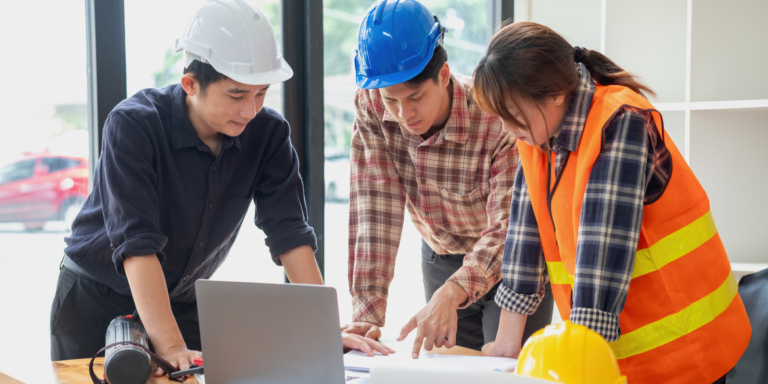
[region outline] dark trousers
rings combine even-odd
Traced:
[[[136,309],[132,298],[118,294],[106,286],[76,273],[62,266],[51,311],[51,360],[56,361],[91,357],[105,345],[107,327],[111,320],[119,316],[130,314]],[[171,303],[171,308],[188,348],[194,350],[201,350],[200,334],[196,303]]]
[[[500,318],[501,309],[494,300],[498,285],[497,283],[489,292],[466,308],[458,310],[458,329],[456,337],[457,345],[471,349],[480,350],[484,344],[495,340]],[[423,279],[426,301],[430,301],[434,292],[442,286],[463,264],[464,255],[438,255],[423,240],[422,245],[422,263]],[[527,318],[522,341],[523,343],[536,331],[543,328],[551,323],[554,302],[549,284],[547,284],[545,297],[535,313]]]

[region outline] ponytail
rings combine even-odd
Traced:
[[[617,85],[626,87],[647,98],[649,96],[656,97],[656,93],[647,86],[639,81],[630,73],[620,67],[607,57],[598,51],[593,51],[578,47],[574,47],[574,58],[580,58],[580,62],[584,65],[598,84],[605,85]]]

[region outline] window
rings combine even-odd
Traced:
[[[339,297],[340,320],[343,324],[351,321],[351,305],[347,275],[348,269],[348,235],[350,172],[349,153],[354,117],[353,97],[357,89],[354,72],[354,54],[360,22],[373,1],[351,0],[327,0],[323,2],[325,131],[325,194],[326,198],[325,217],[325,272],[326,284],[336,287]],[[445,46],[448,53],[448,62],[452,72],[471,75],[476,64],[485,50],[486,38],[486,0],[420,1],[430,9],[449,30],[445,40]],[[421,268],[421,237],[413,225],[406,209],[405,221],[398,253],[394,280],[390,287],[387,320],[387,327],[383,329],[385,338],[394,339],[403,325],[425,305]]]
[[[0,94],[0,242],[3,246],[3,260],[5,265],[0,272],[0,311],[3,315],[0,330],[0,371],[24,382],[51,382],[50,371],[40,367],[49,367],[49,324],[51,304],[65,244],[64,239],[70,233],[60,214],[67,208],[65,195],[56,176],[36,173],[35,164],[42,157],[67,156],[87,159],[89,147],[87,115],[87,72],[85,2],[81,0],[17,1],[0,13],[0,46],[7,57],[2,60],[3,90]],[[83,180],[73,180],[83,189],[71,188],[86,197],[88,193],[87,164]]]

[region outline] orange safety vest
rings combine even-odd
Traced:
[[[707,195],[674,143],[667,136],[664,142],[671,155],[673,167],[670,180],[663,194],[657,201],[644,206],[640,238],[625,306],[619,317],[622,337],[610,344],[618,360],[622,374],[627,375],[629,383],[711,383],[723,376],[735,365],[749,343],[751,328],[729,261],[713,220]],[[588,116],[577,150],[570,155],[554,192],[551,198],[551,213],[547,203],[547,161],[543,150],[518,141],[519,154],[538,226],[552,289],[562,320],[570,317],[572,288],[575,280],[576,248],[583,199],[592,168],[601,150],[604,128],[612,116],[625,105],[652,112],[657,128],[664,134],[661,116],[645,98],[626,87],[597,85]],[[554,152],[550,162],[554,169]]]

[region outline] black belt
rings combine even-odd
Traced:
[[[100,284],[104,284],[83,269],[79,266],[67,256],[65,255],[62,261],[62,266],[81,276],[89,279]]]

